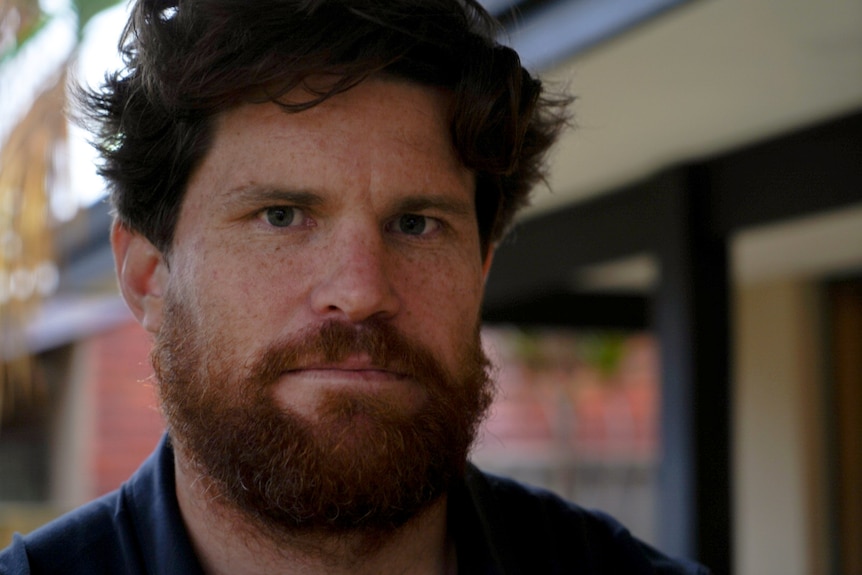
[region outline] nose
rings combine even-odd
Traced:
[[[393,255],[388,254],[385,242],[379,232],[368,229],[357,229],[352,232],[339,234],[319,264],[320,278],[311,290],[311,305],[315,313],[325,319],[336,319],[353,323],[358,323],[371,318],[390,318],[398,312],[400,301],[393,282]]]

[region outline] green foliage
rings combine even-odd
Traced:
[[[610,379],[616,374],[622,362],[626,349],[627,334],[621,332],[603,331],[588,333],[574,333],[563,330],[517,330],[514,335],[513,346],[516,357],[531,369],[540,371],[551,368],[568,368],[577,363],[588,365],[597,371],[604,379]]]
[[[118,4],[118,0],[72,0],[78,17],[78,33],[80,37],[83,30],[86,25],[95,15],[104,10]]]
[[[42,29],[51,19],[54,15],[44,13],[41,9],[38,0],[13,0],[7,4],[0,4],[0,23],[8,26],[11,22],[14,39],[0,38],[0,46],[2,50],[0,54],[0,64],[15,57],[22,47]],[[77,15],[78,38],[80,38],[87,23],[98,13],[117,4],[119,0],[73,0],[73,7]]]
[[[623,334],[614,332],[601,332],[585,337],[581,340],[581,353],[583,361],[593,367],[605,378],[609,378],[615,375],[621,364],[625,351],[626,338]]]

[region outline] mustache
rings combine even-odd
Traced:
[[[422,345],[409,339],[388,322],[372,319],[359,324],[350,324],[334,320],[330,320],[318,326],[309,326],[285,340],[276,342],[265,349],[251,362],[249,377],[251,381],[274,383],[283,373],[317,365],[338,363],[356,356],[366,356],[374,368],[392,372],[417,381],[448,381],[452,378],[431,352]]]

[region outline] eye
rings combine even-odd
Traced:
[[[439,225],[438,221],[430,217],[414,214],[404,214],[395,221],[395,227],[398,232],[408,235],[421,236],[436,230]]]
[[[262,213],[262,217],[266,220],[266,222],[274,227],[278,227],[283,228],[291,226],[296,221],[300,219],[302,213],[297,208],[284,206],[266,208]]]

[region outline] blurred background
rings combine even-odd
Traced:
[[[721,575],[862,574],[862,194],[862,0],[485,0],[506,26],[504,38],[550,86],[574,93],[574,124],[552,156],[550,179],[498,252],[485,299],[485,345],[499,366],[499,397],[473,456],[482,467],[548,487],[584,505],[604,509],[625,522],[636,535],[672,553],[699,558]],[[0,545],[69,509],[117,487],[152,450],[164,428],[152,394],[148,339],[126,310],[116,290],[107,233],[110,216],[85,135],[66,121],[68,80],[97,85],[107,69],[120,65],[115,49],[127,8],[110,0],[0,0]]]

